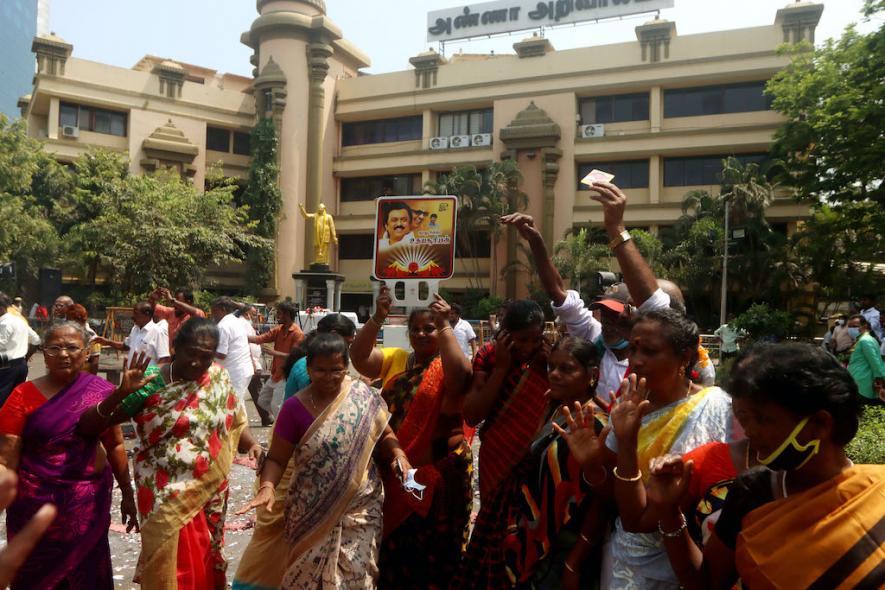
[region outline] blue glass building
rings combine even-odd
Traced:
[[[1,0],[0,5],[0,76],[0,111],[12,120],[21,115],[17,106],[18,98],[30,92],[35,71],[35,58],[31,51],[31,45],[34,37],[37,33],[38,0]]]

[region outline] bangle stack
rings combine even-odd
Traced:
[[[371,322],[375,324],[380,329],[383,325],[383,321],[379,321],[373,314],[366,323]]]
[[[680,512],[679,515],[681,519],[681,524],[675,531],[669,532],[665,532],[662,526],[661,521],[658,521],[658,532],[665,538],[669,538],[671,539],[680,537],[687,527],[687,522],[686,518],[682,512]]]
[[[440,335],[446,331],[453,331],[453,330],[451,326],[446,326],[441,329],[438,329],[438,335]]]
[[[642,476],[642,471],[638,470],[637,474],[632,477],[626,477],[619,475],[617,467],[613,468],[613,473],[616,479],[625,482],[637,482],[641,480]]]

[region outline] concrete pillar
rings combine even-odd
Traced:
[[[47,121],[47,135],[49,139],[58,139],[59,129],[60,102],[59,98],[54,96],[50,98],[49,111]]]
[[[333,47],[324,43],[317,42],[308,44],[309,81],[310,87],[308,102],[308,127],[306,185],[305,201],[308,212],[313,213],[317,211],[323,186],[323,158],[325,106],[325,95],[324,84],[329,68],[328,58],[333,54]],[[314,241],[315,233],[311,231],[304,231],[305,256],[312,256],[314,251]]]
[[[325,280],[327,297],[326,308],[332,311],[336,311],[340,308],[336,304],[337,296],[336,298],[336,293],[338,289],[337,281],[333,279],[331,280]]]
[[[650,101],[649,105],[650,111],[650,125],[652,133],[656,133],[661,131],[663,115],[663,92],[661,86],[654,86],[650,92]]]
[[[649,202],[652,204],[656,204],[660,203],[662,187],[662,160],[659,155],[655,155],[649,158]]]
[[[438,134],[437,125],[437,121],[432,110],[428,109],[423,111],[423,131],[422,146],[428,150],[430,138],[435,136]]]

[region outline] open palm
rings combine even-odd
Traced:
[[[553,426],[568,444],[571,453],[581,466],[584,471],[588,472],[604,465],[604,459],[608,450],[605,444],[606,438],[612,427],[607,424],[597,435],[594,425],[594,417],[592,406],[582,406],[579,402],[575,402],[573,410],[563,405],[563,411],[566,418],[567,430],[563,428],[554,422]]]
[[[619,444],[636,444],[643,417],[650,411],[650,403],[647,399],[647,385],[645,379],[637,379],[637,375],[633,374],[623,380],[618,395],[618,400],[611,411],[610,416]]]
[[[660,506],[672,507],[680,505],[687,491],[693,470],[693,461],[684,462],[680,455],[665,455],[653,459],[650,463],[650,476],[647,491],[649,501]]]

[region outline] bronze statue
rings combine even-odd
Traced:
[[[308,213],[302,204],[298,203],[304,219],[314,219],[314,249],[315,259],[313,264],[329,266],[329,247],[330,243],[338,244],[338,240],[332,215],[328,214],[324,204],[320,203],[316,213]]]

